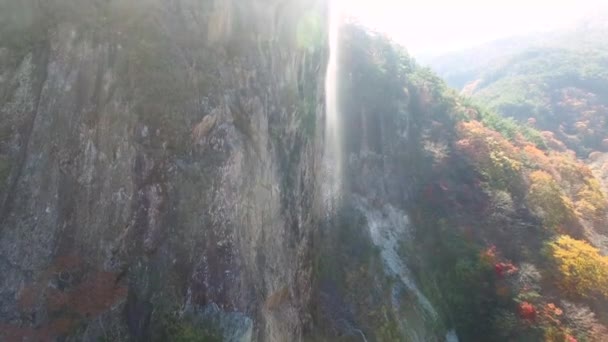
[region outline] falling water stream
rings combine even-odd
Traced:
[[[344,158],[344,152],[342,148],[342,124],[341,120],[339,90],[340,70],[339,59],[340,55],[339,46],[339,35],[343,12],[343,0],[329,0],[329,54],[325,82],[325,89],[326,111],[325,116],[324,167],[323,195],[328,216],[332,214],[341,196],[343,178],[342,169]],[[399,239],[406,238],[409,227],[406,214],[392,207],[383,208],[388,212],[382,212],[372,209],[364,198],[356,197],[355,201],[357,206],[366,216],[368,220],[368,228],[374,244],[380,249],[382,258],[387,272],[398,277],[406,288],[413,293],[419,305],[423,308],[424,314],[434,320],[438,318],[438,314],[424,295],[417,287],[407,267],[397,252]],[[449,342],[457,342],[458,338],[454,332],[450,330],[444,339]],[[424,340],[423,338],[417,338],[415,331],[411,331],[413,341]]]
[[[332,0],[329,4],[329,47],[330,53],[327,68],[325,82],[326,113],[325,118],[325,128],[324,161],[326,175],[324,184],[325,198],[326,204],[328,204],[331,208],[339,197],[342,184],[342,158],[343,154],[341,142],[341,124],[340,120],[338,91],[339,71],[339,66],[338,62],[339,54],[339,33],[342,15],[342,11],[341,0]]]

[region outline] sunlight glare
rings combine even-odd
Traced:
[[[601,9],[606,10],[608,6],[604,0],[516,0],[506,1],[488,0],[484,1],[474,0],[425,0],[413,1],[391,0],[350,0],[348,4],[347,13],[358,21],[378,31],[387,33],[395,40],[404,45],[414,54],[427,54],[440,53],[469,47],[489,41],[515,35],[544,31],[571,26],[585,15]]]

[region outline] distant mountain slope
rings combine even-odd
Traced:
[[[428,63],[452,86],[462,90],[465,95],[470,96],[507,117],[512,117],[544,131],[550,131],[581,157],[585,157],[592,151],[608,151],[608,50],[607,29],[601,20],[596,19],[586,22],[574,31],[555,32],[523,38],[516,38],[498,41],[466,51],[440,57]]]
[[[541,39],[537,37],[513,37],[498,40],[475,47],[438,56],[424,58],[418,58],[422,63],[431,66],[432,69],[445,79],[450,86],[460,89],[470,82],[475,79],[485,70],[496,64],[506,56],[520,52],[536,44],[540,43]]]

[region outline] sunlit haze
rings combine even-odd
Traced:
[[[469,47],[489,41],[510,36],[549,30],[571,26],[587,15],[608,7],[605,0],[514,0],[506,1],[488,0],[484,1],[476,0],[424,0],[414,1],[392,0],[353,0],[345,2],[346,12],[360,22],[378,31],[389,34],[394,40],[406,46],[409,51],[416,55],[431,55]]]

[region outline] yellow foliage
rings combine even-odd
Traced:
[[[555,263],[560,277],[559,279],[560,285],[568,294],[578,296],[589,297],[600,295],[608,298],[608,257],[602,256],[596,248],[584,241],[574,239],[566,235],[561,235],[555,241],[548,244],[549,253]]]
[[[472,121],[459,123],[458,129],[461,140],[457,142],[457,147],[463,152],[475,163],[477,168],[487,179],[490,183],[499,188],[508,189],[517,185],[521,178],[522,163],[519,160],[520,156],[518,148],[498,133],[486,127],[481,123],[472,119]]]
[[[574,156],[563,153],[561,154],[552,154],[552,162],[556,167],[562,180],[562,183],[569,188],[574,193],[575,193],[580,184],[587,179],[593,178],[593,175],[590,169],[582,163],[576,160]]]
[[[569,333],[568,335],[568,330],[563,328],[564,327],[556,327],[552,326],[544,329],[544,337],[543,341],[546,342],[564,342],[573,341],[568,339]]]
[[[552,175],[544,171],[535,171],[530,174],[530,179],[531,183],[528,195],[528,201],[530,205],[542,218],[545,225],[550,228],[555,229],[570,222],[574,215],[573,205],[570,199],[565,195]]]
[[[589,219],[599,218],[606,210],[606,200],[601,190],[601,186],[598,180],[593,178],[586,180],[586,183],[577,194],[576,208],[579,215]]]

